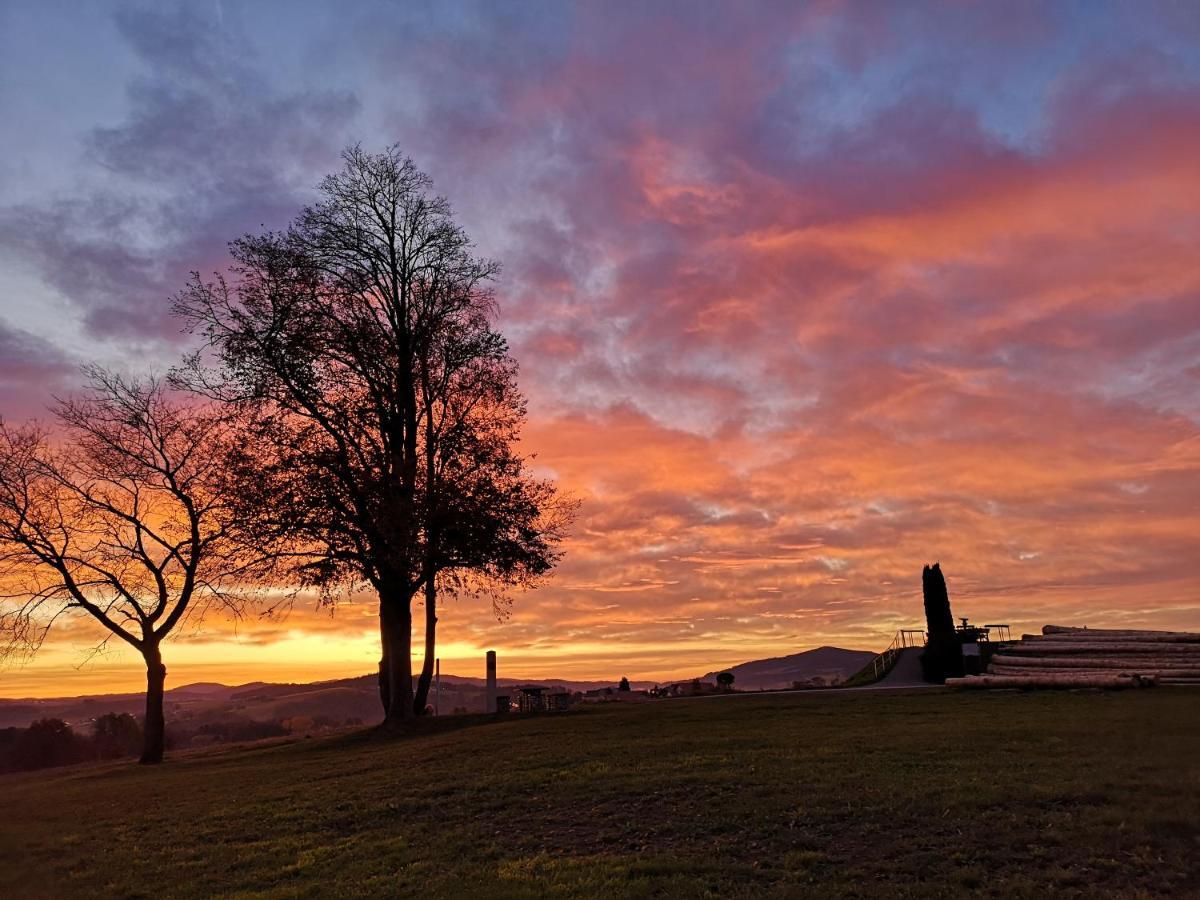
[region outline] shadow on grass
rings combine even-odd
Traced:
[[[295,755],[302,756],[310,754],[336,753],[348,749],[377,746],[452,733],[475,728],[529,721],[551,715],[556,719],[572,716],[573,712],[524,714],[474,714],[419,718],[398,724],[381,724],[323,736],[296,738],[267,745],[262,744],[234,746],[225,749],[229,751],[288,749]]]
[[[143,772],[148,777],[198,766],[235,765],[248,760],[280,754],[296,758],[308,758],[456,732],[468,729],[536,718],[536,715],[498,715],[477,714],[418,718],[399,726],[377,725],[318,735],[293,735],[246,742],[233,742],[200,748],[169,751],[161,764],[141,766],[135,758],[100,761],[84,761],[70,765],[26,772],[0,773],[0,783],[14,784],[22,781],[44,779],[82,780],[136,775]]]

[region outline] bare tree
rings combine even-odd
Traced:
[[[425,708],[435,664],[438,594],[486,596],[500,616],[505,612],[509,589],[534,587],[548,575],[560,557],[560,544],[577,504],[561,495],[550,481],[533,477],[516,449],[525,415],[525,402],[516,385],[517,365],[508,355],[506,341],[489,325],[490,296],[479,294],[419,347],[418,380],[422,419],[422,468],[419,486],[423,516],[419,532],[424,553],[424,658],[413,702],[418,713]]]
[[[147,684],[142,763],[162,761],[165,736],[163,697],[166,674],[161,644],[186,617],[195,620],[216,605],[238,614],[247,598],[245,584],[253,571],[263,571],[261,558],[242,544],[232,505],[228,460],[237,443],[225,409],[181,399],[158,380],[129,381],[95,368],[89,371],[92,388],[88,394],[60,403],[55,412],[61,428],[53,434],[35,425],[13,427],[0,422],[0,626],[7,637],[6,655],[36,652],[56,622],[68,615],[89,616],[109,633],[138,651],[146,664]]]
[[[249,236],[231,244],[234,277],[205,282],[197,276],[177,299],[176,310],[216,353],[220,366],[206,370],[204,356],[196,355],[179,377],[212,397],[256,407],[259,452],[247,471],[246,514],[263,544],[291,561],[302,583],[319,586],[331,603],[338,591],[368,587],[378,596],[381,639],[380,692],[387,723],[418,715],[412,676],[412,600],[424,588],[432,617],[438,572],[499,570],[478,541],[472,555],[433,550],[467,527],[465,516],[450,513],[450,498],[483,497],[485,483],[499,484],[502,469],[511,485],[526,477],[521,459],[509,451],[502,467],[482,458],[449,488],[440,472],[456,449],[447,436],[454,418],[461,433],[472,419],[451,413],[446,394],[471,371],[508,366],[506,405],[519,398],[504,342],[487,324],[492,302],[487,286],[498,266],[474,256],[467,235],[453,221],[447,201],[430,193],[430,180],[394,148],[377,155],[352,147],[344,153],[345,169],[321,182],[322,202],[304,210],[286,233]],[[539,512],[524,521],[520,535],[530,550],[540,541],[549,553],[541,572],[552,565],[557,538]],[[475,519],[475,535],[496,527],[498,514]],[[493,440],[515,432],[494,429]],[[428,630],[427,652],[436,632]]]

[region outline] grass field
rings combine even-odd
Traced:
[[[0,778],[0,896],[490,896],[960,896],[969,890],[1004,895],[1200,895],[1200,693],[1189,688],[1119,693],[876,693],[756,696],[594,707],[570,713],[496,722],[465,718],[433,721],[415,735],[384,738],[368,732],[176,759],[157,769],[110,765]]]

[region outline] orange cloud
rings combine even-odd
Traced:
[[[525,448],[583,504],[560,571],[545,588],[516,598],[510,618],[498,623],[485,605],[451,601],[441,619],[445,670],[477,675],[483,650],[494,647],[511,675],[674,678],[826,643],[881,649],[898,627],[920,626],[920,565],[941,560],[957,614],[1031,630],[1052,619],[1098,625],[1199,628],[1200,355],[1200,88],[1190,36],[1145,10],[1103,27],[1044,9],[1002,14],[973,5],[862,9],[824,4],[768,22],[720,9],[684,20],[654,10],[547,15],[498,55],[486,29],[434,31],[413,62],[387,51],[367,56],[380,83],[410,85],[422,98],[412,119],[387,107],[419,159],[428,160],[482,246],[508,266],[498,292],[531,404]],[[221,658],[224,672],[358,673],[374,666],[374,611],[367,600],[328,614],[301,606],[284,622],[221,623],[180,643],[172,678],[177,684]],[[24,674],[0,673],[0,691],[74,692],[64,674],[94,636],[72,630]],[[0,365],[0,396],[47,376],[25,349],[16,365]],[[125,257],[92,253],[108,278]]]

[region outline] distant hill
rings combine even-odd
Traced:
[[[829,681],[846,679],[858,671],[876,656],[875,652],[824,646],[815,649],[786,656],[752,661],[728,668],[708,673],[702,680],[713,681],[720,672],[730,671],[735,675],[734,687],[743,690],[767,690],[789,688],[797,681],[806,682],[818,677]]]
[[[192,683],[165,692],[165,711],[168,721],[196,727],[232,719],[268,722],[297,717],[323,717],[334,721],[359,720],[368,724],[381,717],[376,675],[307,684],[253,682],[235,687],[214,683]],[[0,727],[25,727],[39,718],[59,718],[77,728],[108,712],[129,713],[140,716],[144,710],[144,697],[140,692],[43,699],[0,699]],[[444,714],[460,709],[476,713],[484,710],[485,678],[442,675],[440,709]],[[497,684],[502,689],[521,684],[535,684],[572,691],[582,691],[617,686],[617,681],[574,681],[559,679],[525,679],[499,678]],[[632,682],[634,689],[652,686],[652,682]],[[431,690],[430,703],[435,699]]]
[[[193,729],[231,720],[269,722],[298,717],[320,717],[337,722],[360,720],[367,724],[380,718],[377,681],[374,674],[309,684],[255,682],[233,686],[208,682],[185,684],[165,692],[166,719]],[[842,680],[855,673],[874,657],[874,652],[823,647],[789,656],[753,661],[720,671],[733,671],[736,688],[744,690],[790,688],[794,682],[814,679]],[[109,712],[143,714],[145,701],[141,692],[42,699],[0,699],[0,728],[23,727],[40,718],[60,718],[75,727],[84,727],[97,717]],[[477,677],[442,675],[440,711],[483,712],[486,679]],[[499,678],[500,688],[533,683],[574,692],[617,687],[617,681],[577,681],[553,678],[531,679]],[[630,682],[635,690],[651,687],[654,682]],[[713,681],[719,672],[709,672],[703,680]]]

